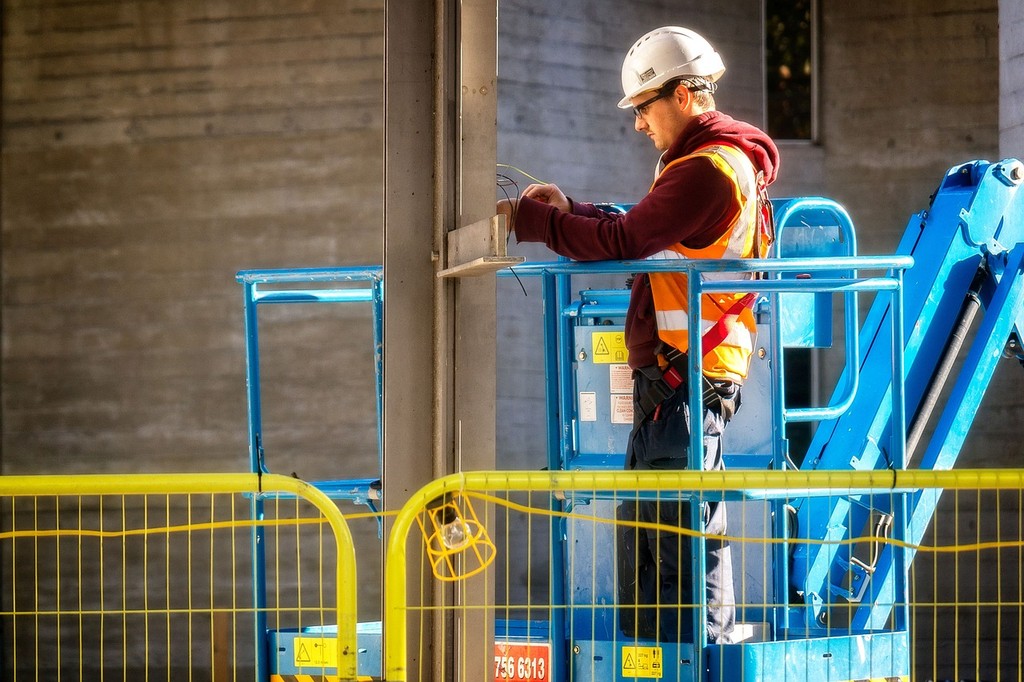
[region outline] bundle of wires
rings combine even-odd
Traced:
[[[496,172],[496,184],[503,194],[505,198],[512,206],[509,229],[506,239],[510,240],[515,222],[518,207],[518,203],[521,193],[518,183],[511,177],[501,172]],[[547,184],[517,167],[502,163],[498,163],[497,167],[501,169],[507,169],[516,172],[534,182],[540,184]],[[527,292],[525,287],[512,267],[508,268],[519,283],[525,297]],[[514,198],[509,192],[509,188],[514,188]]]

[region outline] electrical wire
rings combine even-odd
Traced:
[[[514,228],[518,205],[518,201],[521,194],[518,184],[511,178],[499,172],[496,176],[496,185],[501,190],[504,195],[506,200],[511,204],[512,210],[507,240],[509,239]],[[515,200],[513,200],[508,191],[508,186],[515,187]]]
[[[496,163],[497,167],[514,171],[534,182],[540,184],[549,184],[544,181],[539,179],[523,170],[510,164]]]
[[[510,225],[506,237],[506,245],[510,239],[515,223],[520,195],[519,185],[511,177],[497,172],[496,177],[496,185],[500,189],[511,206]],[[512,273],[520,287],[525,297],[528,296],[525,286],[513,268],[509,267],[510,272]],[[512,199],[507,189],[510,186],[515,188],[515,200]],[[505,166],[505,164],[498,164],[498,166]]]

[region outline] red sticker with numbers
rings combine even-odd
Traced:
[[[548,680],[550,675],[550,645],[546,643],[524,643],[496,642],[494,652],[494,677],[495,681],[530,682],[540,682]]]

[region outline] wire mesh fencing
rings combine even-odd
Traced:
[[[354,555],[349,529],[334,505],[301,482],[281,477],[247,475],[137,476],[133,477],[6,477],[0,481],[0,571],[3,587],[0,596],[4,680],[253,680],[305,669],[355,680],[356,599]]]
[[[372,570],[356,576],[356,555],[347,523],[334,503],[296,479],[272,476],[124,477],[6,477],[0,481],[0,621],[4,680],[344,680],[382,677],[388,680],[759,680],[1021,680],[1024,471],[944,472],[478,472],[445,477],[416,492],[390,524],[383,578]],[[382,582],[385,596],[383,663],[379,634],[370,646],[358,637],[357,593]],[[726,545],[730,549],[732,593],[707,587],[716,564],[708,557]],[[714,504],[726,510],[728,525],[714,527]]]
[[[1022,472],[589,472],[477,472],[454,475],[425,487],[397,516],[385,561],[385,670],[388,679],[611,680],[657,679],[664,680],[1020,680],[1024,663],[1022,652]],[[431,560],[429,544],[444,536],[441,520],[454,524],[441,574]],[[726,547],[731,560],[730,590],[722,590],[720,562],[710,556]],[[473,515],[474,523],[458,527],[464,516],[436,512],[453,505]],[[724,508],[729,524],[713,529],[716,504]],[[637,505],[650,505],[653,514],[637,513]]]

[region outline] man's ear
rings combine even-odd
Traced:
[[[674,94],[674,98],[681,112],[687,112],[690,108],[693,102],[694,96],[692,92],[683,84],[678,84]]]

